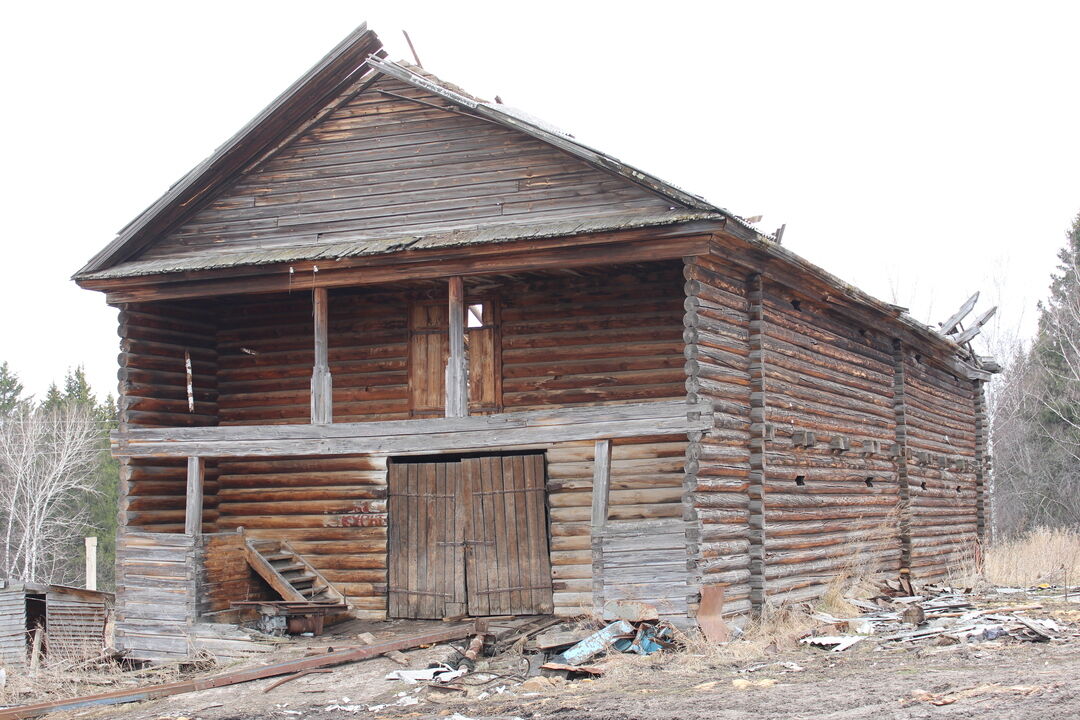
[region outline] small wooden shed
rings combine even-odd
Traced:
[[[118,563],[119,642],[155,658],[184,655],[194,623],[227,612],[234,601],[270,596],[343,599],[355,615],[368,618],[578,612],[617,597],[646,600],[671,619],[692,620],[704,585],[722,586],[728,615],[820,594],[834,576],[856,565],[933,579],[980,540],[985,528],[985,364],[964,345],[832,276],[733,214],[588,146],[518,110],[478,99],[414,66],[387,61],[376,36],[362,26],[221,148],[176,184],[75,275],[119,309],[121,424],[112,441],[122,471]]]
[[[107,627],[114,600],[113,594],[65,586],[8,580],[0,580],[0,662],[4,667],[17,669],[26,668],[35,632],[43,633],[40,648],[44,654],[71,659],[97,655],[105,648],[107,641]]]

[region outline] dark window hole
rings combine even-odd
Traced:
[[[793,309],[797,311],[801,311],[801,302],[798,300],[790,300]]]
[[[957,485],[956,487],[956,491],[957,493],[961,492],[961,486]]]
[[[805,484],[805,476],[800,475],[795,478],[795,484],[798,486],[804,486]]]
[[[920,485],[921,489],[925,490],[927,489],[927,485],[925,481],[924,481],[920,483]]]
[[[873,487],[873,477],[867,477],[865,480],[865,485],[868,487]]]

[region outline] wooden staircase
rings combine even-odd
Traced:
[[[345,596],[291,547],[287,541],[282,540],[255,538],[245,538],[245,555],[248,563],[285,601],[346,603]]]

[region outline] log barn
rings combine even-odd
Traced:
[[[198,623],[236,619],[236,601],[338,599],[360,618],[438,618],[463,615],[574,614],[621,597],[648,601],[670,619],[692,622],[704,587],[722,587],[724,615],[743,618],[764,605],[814,598],[839,574],[865,568],[927,580],[939,577],[985,533],[986,430],[983,391],[989,367],[962,342],[839,280],[732,214],[508,106],[481,100],[417,67],[388,60],[375,34],[362,26],[122,231],[74,277],[119,310],[121,423],[111,446],[122,464],[117,602],[117,641],[134,657],[169,658],[191,652]]]

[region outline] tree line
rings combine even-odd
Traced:
[[[990,395],[992,480],[991,507],[994,530],[998,537],[1010,537],[1038,527],[1080,527],[1080,213],[1067,231],[1065,245],[1059,250],[1057,268],[1052,274],[1048,297],[1038,305],[1038,323],[1035,337],[1027,342],[1016,340],[998,344],[1004,371],[992,382]]]
[[[0,550],[0,577],[22,580],[83,586],[86,582],[84,536],[98,537],[97,588],[113,590],[119,478],[119,463],[109,453],[108,433],[117,425],[117,403],[111,394],[99,402],[91,389],[82,366],[68,371],[62,386],[51,385],[42,401],[27,395],[17,374],[4,362],[0,364],[0,531],[5,542]]]

